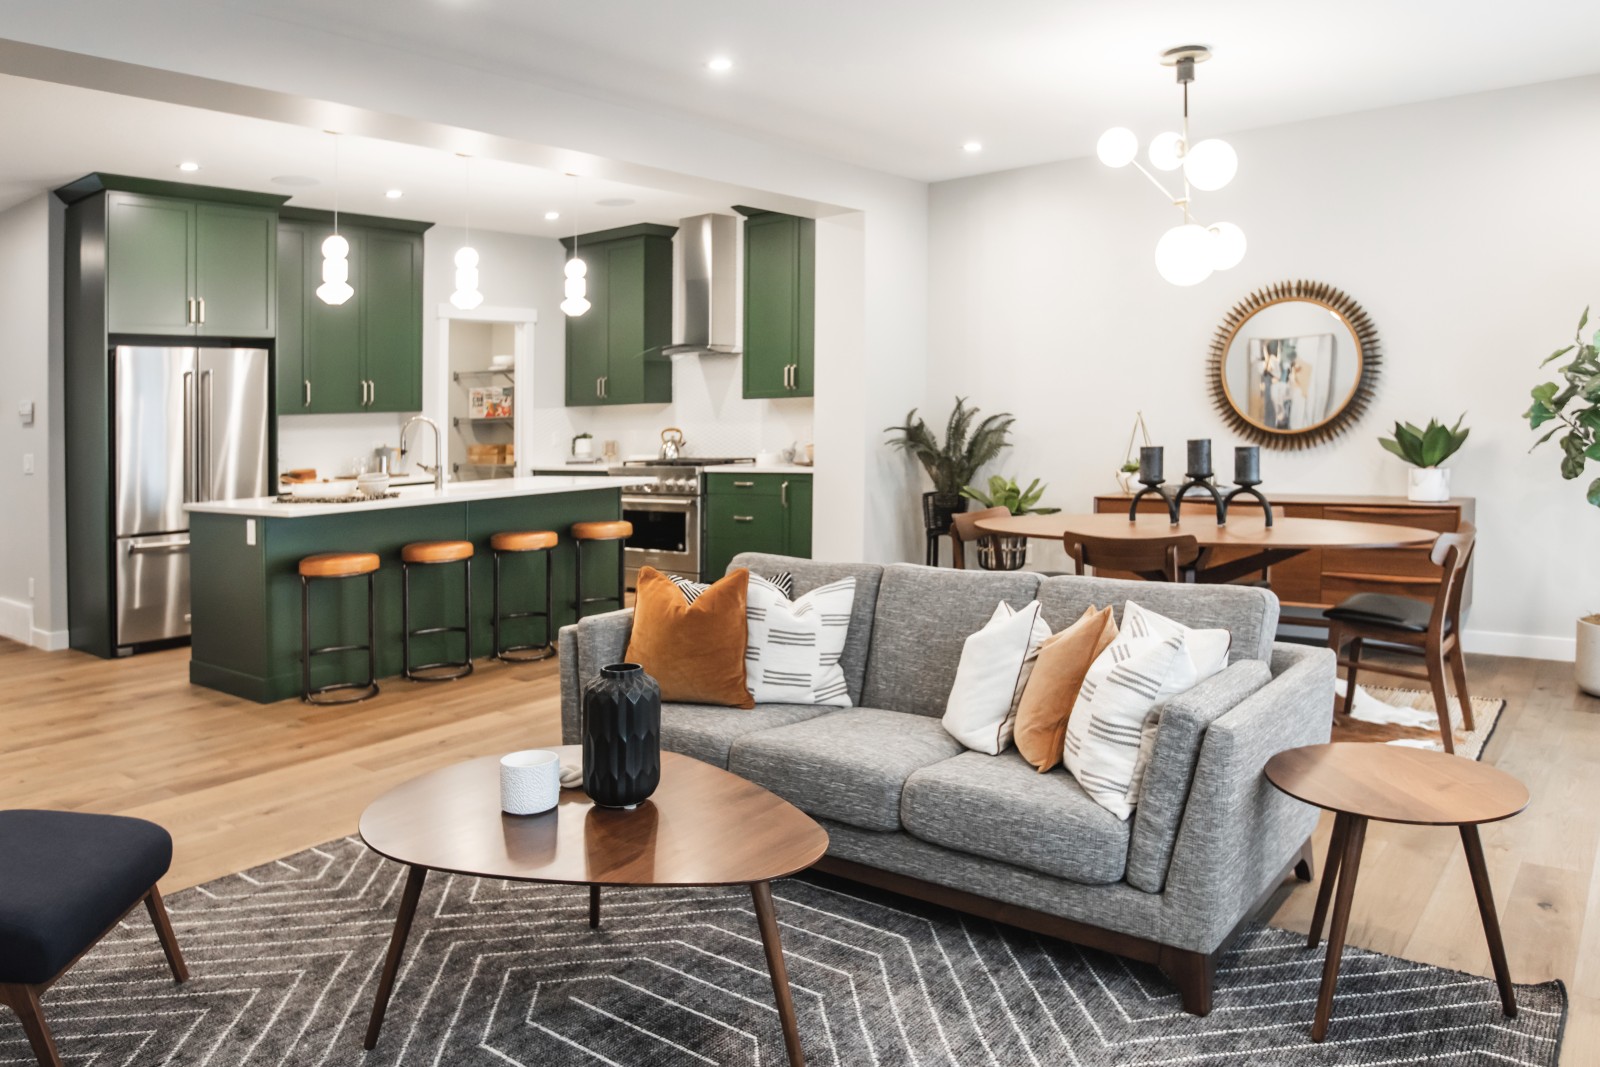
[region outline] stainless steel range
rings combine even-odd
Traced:
[[[608,470],[611,475],[654,476],[658,482],[622,494],[623,518],[633,525],[633,533],[625,543],[626,584],[634,589],[639,568],[647,565],[667,573],[700,580],[702,517],[701,498],[703,469],[710,466],[754,463],[750,457],[715,458],[698,456],[664,460],[630,460]]]

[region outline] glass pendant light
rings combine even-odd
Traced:
[[[338,233],[339,151],[339,134],[335,131],[327,131],[334,139],[334,233],[324,240],[321,246],[323,256],[322,271],[322,283],[316,290],[317,297],[327,304],[337,307],[347,302],[355,291],[348,283],[349,270],[348,257],[350,249],[348,240]]]
[[[587,269],[585,261],[577,256],[577,243],[576,220],[574,220],[573,254],[564,265],[564,298],[559,307],[569,317],[581,316],[593,306],[586,298],[586,277]]]
[[[485,298],[479,290],[478,253],[470,244],[470,210],[471,198],[470,175],[470,159],[464,154],[459,154],[464,161],[466,200],[464,234],[465,244],[456,251],[454,258],[455,270],[455,289],[450,298],[452,305],[461,310],[471,310],[480,306]]]

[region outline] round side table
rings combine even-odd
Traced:
[[[1335,823],[1311,924],[1307,947],[1318,945],[1331,896],[1333,900],[1332,924],[1312,1031],[1314,1042],[1326,1036],[1368,820],[1418,825],[1457,826],[1462,839],[1505,1015],[1514,1018],[1517,1010],[1477,825],[1503,820],[1521,812],[1530,800],[1524,784],[1502,771],[1462,757],[1410,747],[1368,743],[1333,743],[1290,749],[1269,759],[1264,772],[1273,786],[1292,797],[1335,813]]]

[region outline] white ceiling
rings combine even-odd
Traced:
[[[644,108],[690,113],[892,173],[931,181],[1089,154],[1100,131],[1111,125],[1131,125],[1144,139],[1174,124],[1180,102],[1171,72],[1155,62],[1161,50],[1188,42],[1211,45],[1217,57],[1201,68],[1192,101],[1197,132],[1221,132],[1600,72],[1600,3],[1584,0],[1340,0],[1339,4],[1290,0],[914,0],[682,0],[624,3],[607,0],[226,0],[230,10],[322,28]],[[738,64],[728,76],[711,75],[702,64],[720,52]],[[976,157],[960,151],[968,139],[985,145]]]
[[[330,209],[335,206],[334,136],[298,126],[0,74],[0,145],[0,210],[93,171],[98,171],[290,195],[294,205]],[[667,223],[707,211],[728,212],[730,203],[488,159],[465,160],[445,151],[391,141],[345,135],[338,138],[338,208],[350,212],[416,219],[459,227],[465,220],[467,171],[470,166],[472,227],[489,230],[554,237],[602,229],[645,221]],[[310,177],[320,183],[311,187],[282,185],[271,180],[282,176]],[[198,173],[180,173],[176,164],[187,160],[202,164]],[[404,197],[392,201],[383,195],[390,188],[401,188]],[[550,209],[562,213],[557,222],[543,219]],[[624,200],[627,204],[599,205],[599,200]]]

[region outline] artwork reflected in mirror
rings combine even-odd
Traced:
[[[1236,431],[1267,447],[1301,448],[1341,434],[1365,409],[1375,383],[1380,356],[1375,327],[1356,303],[1340,291],[1315,283],[1287,283],[1254,293],[1230,312],[1213,341],[1209,372],[1214,403]]]

